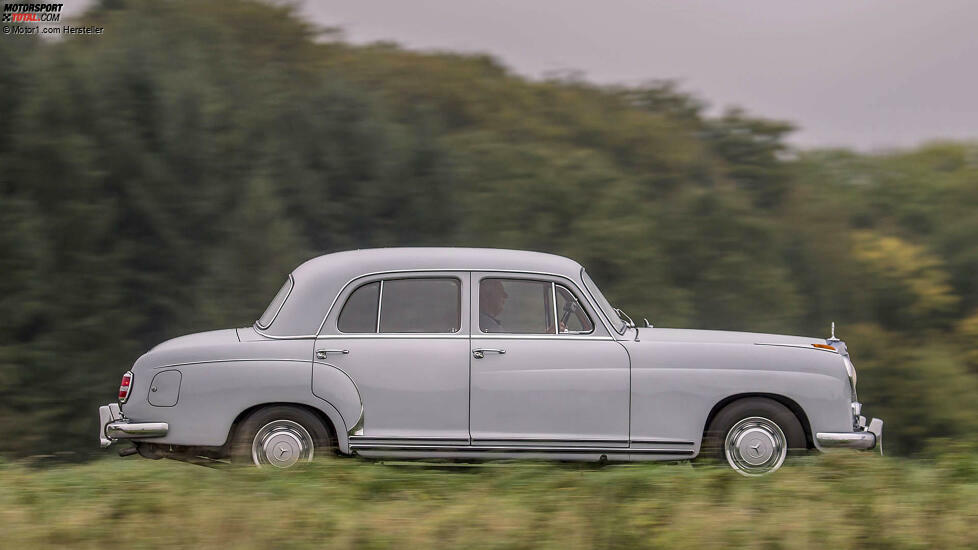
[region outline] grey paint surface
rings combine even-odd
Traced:
[[[393,249],[338,253],[311,260],[294,270],[295,288],[267,333],[251,328],[212,331],[176,338],[155,347],[135,362],[131,396],[121,409],[132,422],[167,422],[170,432],[153,442],[192,446],[221,446],[229,439],[234,421],[253,407],[281,402],[307,406],[321,413],[335,428],[340,452],[367,456],[506,457],[573,459],[654,460],[694,457],[711,411],[719,402],[737,395],[770,395],[797,406],[811,433],[852,431],[850,381],[841,355],[811,347],[825,339],[749,333],[648,328],[615,333],[583,290],[580,265],[570,260],[549,254],[483,249]],[[343,301],[361,282],[413,276],[453,276],[462,280],[462,329],[455,334],[341,334],[335,326]],[[478,281],[483,277],[527,278],[562,283],[576,295],[596,327],[592,334],[511,335],[481,333],[478,326]],[[474,358],[473,349],[503,349],[507,353]]]

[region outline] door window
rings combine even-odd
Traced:
[[[555,292],[557,308],[559,333],[582,334],[593,332],[593,324],[582,306],[570,290],[561,285],[555,285]]]
[[[528,334],[580,334],[591,333],[594,327],[587,313],[572,292],[564,286],[548,281],[499,278],[485,278],[480,281],[479,296],[479,329],[483,333]]]
[[[482,333],[537,334],[554,334],[553,326],[554,312],[552,302],[551,282],[522,279],[485,278],[480,281],[480,306],[479,325]]]
[[[458,278],[408,278],[377,281],[360,286],[348,298],[337,321],[337,328],[344,333],[457,333],[461,326],[461,284]]]
[[[461,285],[459,279],[449,278],[413,278],[383,281],[381,292],[381,305],[379,313],[379,333],[453,333],[459,331],[461,324]]]
[[[380,282],[374,282],[359,287],[351,294],[343,308],[338,320],[338,330],[345,333],[376,333]]]

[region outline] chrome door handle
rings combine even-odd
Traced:
[[[326,359],[329,354],[342,354],[344,355],[349,354],[349,350],[343,349],[320,349],[316,351],[316,359]]]
[[[501,355],[506,353],[506,351],[502,349],[483,348],[479,349],[474,349],[472,353],[474,358],[481,359],[485,357],[485,353],[496,353]]]

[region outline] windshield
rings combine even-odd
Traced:
[[[597,303],[598,306],[609,320],[618,333],[623,333],[625,327],[625,323],[618,315],[613,307],[604,296],[586,272],[582,269],[582,278],[585,286]]]
[[[255,324],[261,329],[267,329],[274,320],[292,289],[293,285],[293,280],[291,274],[288,279],[275,296],[265,311]]]

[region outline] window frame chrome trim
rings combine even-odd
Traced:
[[[573,335],[592,335],[595,331],[595,324],[586,310],[582,311],[592,325],[591,331],[570,331],[562,333],[558,331],[558,335],[570,336]],[[563,285],[557,285],[554,282],[555,286],[560,286],[569,292],[574,299],[579,300],[572,290]],[[555,319],[555,325],[559,324],[556,318],[556,301],[554,295]],[[598,311],[597,307],[594,311]]]
[[[312,335],[292,336],[280,336],[268,335],[258,331],[261,335],[276,339],[296,339],[315,338],[321,334],[327,320],[340,297],[351,283],[363,278],[398,273],[433,273],[437,272],[458,273],[475,273],[479,272],[490,273],[504,273],[548,276],[563,279],[570,282],[583,297],[590,298],[589,305],[596,311],[601,311],[596,306],[592,295],[583,293],[576,281],[566,275],[548,272],[475,268],[429,268],[427,269],[415,269],[389,270],[366,273],[351,279],[340,288],[329,307],[321,322],[316,334]],[[618,333],[607,324],[601,313],[599,317],[605,330],[610,334]]]
[[[463,279],[455,274],[437,277],[419,277],[383,278],[363,283],[357,286],[353,291],[348,294],[340,311],[340,317],[351,296],[361,288],[375,283],[379,284],[376,315],[375,331],[373,333],[367,332],[359,332],[353,333],[343,332],[339,327],[339,316],[337,319],[336,330],[339,335],[372,335],[385,334],[400,335],[405,334],[432,335],[447,335],[462,334],[462,312],[463,306],[462,299]],[[459,313],[458,322],[459,326],[454,331],[433,333],[429,332],[407,333],[384,333],[380,332],[384,281],[403,280],[412,280],[412,279],[435,280],[452,280],[458,283],[458,309]],[[343,293],[344,288],[336,297]],[[317,334],[314,338],[321,336]]]
[[[557,337],[564,338],[591,335],[595,334],[596,326],[585,308],[584,313],[592,325],[591,331],[577,331],[559,332],[555,286],[560,286],[569,292],[574,299],[581,303],[580,295],[586,302],[587,298],[576,284],[572,285],[579,290],[577,294],[566,285],[557,283],[552,280],[510,278],[489,276],[491,277],[482,277],[479,284],[486,279],[500,279],[514,281],[524,280],[551,284],[551,297],[553,310],[554,332],[540,333],[482,332],[481,322],[475,327],[479,330],[473,333],[473,336],[485,337],[493,335],[513,336],[517,337],[530,336]],[[539,275],[561,278],[574,283],[574,281],[564,276],[553,274],[543,274],[527,272],[510,272],[517,274],[522,274],[534,276]],[[479,312],[470,311],[470,316],[475,320],[481,317],[481,303]],[[587,302],[595,311],[599,311],[592,302]],[[609,337],[614,331],[608,330]],[[602,318],[602,325],[607,329]],[[603,337],[596,337],[600,339],[606,339]],[[472,315],[476,312],[480,315]],[[484,271],[483,273],[493,273]]]
[[[258,327],[253,325],[255,332],[264,337],[277,340],[291,340],[314,339],[321,336],[332,336],[322,334],[323,328],[339,298],[351,284],[360,279],[382,275],[401,273],[433,273],[437,272],[460,273],[502,273],[549,276],[563,279],[569,281],[588,302],[592,309],[598,312],[598,318],[609,336],[615,334],[622,336],[625,332],[619,332],[610,326],[603,311],[597,306],[594,297],[586,287],[583,292],[576,281],[566,275],[550,272],[477,268],[431,268],[427,269],[411,269],[376,271],[363,274],[349,280],[342,286],[334,297],[315,334],[305,335],[291,335],[285,336],[268,334]],[[581,273],[585,271],[582,266]],[[470,305],[470,318],[471,316],[471,303]],[[609,338],[615,340],[614,336]]]
[[[379,284],[379,288],[377,310],[375,332],[376,334],[380,334],[381,318],[383,298],[384,283],[385,281],[384,279],[380,279]],[[339,331],[338,324],[336,329]]]
[[[380,300],[382,296],[382,290],[383,280],[377,280],[364,283],[356,287],[347,297],[341,309],[337,319],[336,328],[337,332],[341,334],[374,334],[378,332],[379,326]],[[375,321],[375,333],[363,332],[356,332],[350,333],[340,330],[339,325],[339,319],[342,315],[343,311],[353,295],[362,288],[373,284],[378,283],[378,294]]]
[[[507,339],[511,340],[522,339],[551,340],[595,340],[602,341],[606,340],[615,341],[615,338],[611,336],[577,335],[572,333],[556,334],[525,334],[503,333],[481,333],[472,335],[473,339],[477,338],[490,339]]]
[[[556,301],[556,283],[552,280],[548,282],[550,282],[551,290],[551,296],[553,315],[553,326],[554,334],[559,335],[558,319]],[[481,316],[481,309],[480,314]]]

